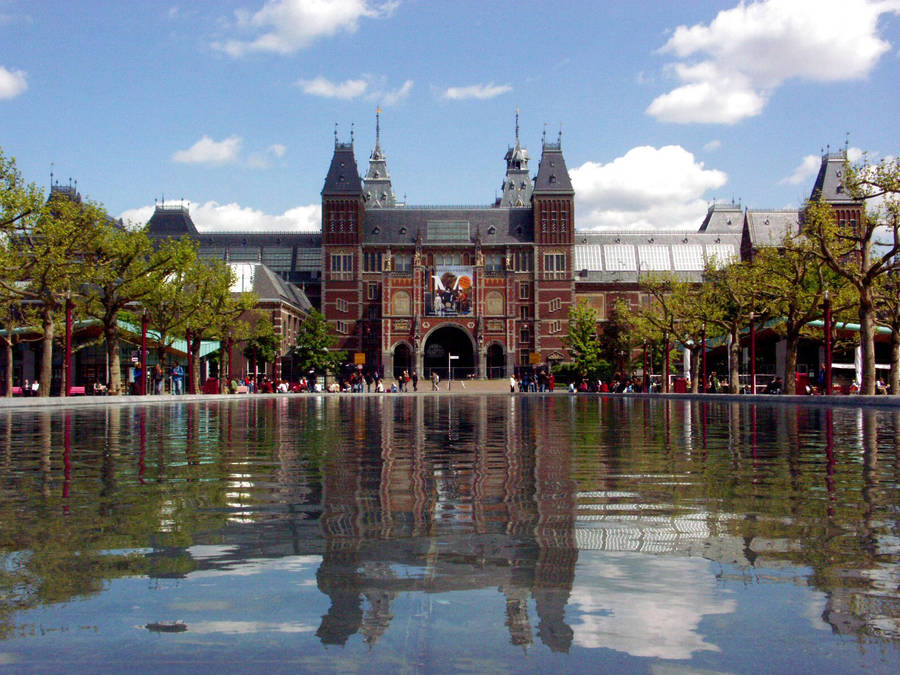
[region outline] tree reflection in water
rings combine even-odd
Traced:
[[[427,396],[305,397],[116,407],[0,414],[0,555],[0,637],[9,640],[27,631],[16,617],[30,609],[101,593],[115,578],[190,579],[192,574],[220,572],[248,562],[310,555],[319,560],[314,582],[330,603],[314,632],[323,645],[345,645],[354,634],[373,646],[393,627],[398,599],[417,594],[435,598],[478,589],[498,589],[508,644],[527,648],[539,643],[555,652],[569,652],[576,645],[622,649],[634,655],[667,655],[604,635],[633,611],[636,621],[663,621],[661,607],[651,611],[670,580],[652,579],[620,599],[613,585],[604,596],[592,591],[612,583],[591,565],[599,554],[652,556],[639,564],[661,571],[662,555],[694,558],[718,564],[720,584],[765,569],[794,569],[827,597],[822,617],[838,633],[894,643],[900,637],[896,532],[900,446],[900,412],[866,409],[609,399],[586,397]],[[677,659],[714,646],[697,638],[692,647],[667,653]],[[734,614],[734,601],[709,603],[706,614]],[[203,546],[216,546],[216,556],[196,555]],[[696,633],[700,613],[686,629]]]

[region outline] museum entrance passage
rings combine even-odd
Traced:
[[[477,376],[477,365],[475,361],[472,342],[468,334],[461,329],[454,326],[445,326],[434,331],[426,340],[423,361],[424,377],[430,377],[432,372],[436,371],[442,380],[446,380],[448,376],[448,363],[451,364],[453,380]],[[449,356],[458,356],[458,359],[450,359]]]

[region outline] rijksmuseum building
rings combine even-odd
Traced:
[[[543,137],[536,173],[528,150],[520,143],[517,117],[514,142],[506,151],[501,193],[492,204],[477,206],[412,206],[397,200],[381,142],[380,117],[376,120],[376,139],[364,177],[360,174],[353,143],[336,140],[322,190],[321,232],[198,232],[185,206],[158,205],[148,225],[152,237],[189,235],[198,241],[201,255],[220,257],[266,279],[279,278],[285,286],[278,303],[269,303],[276,331],[282,335],[285,353],[294,343],[295,330],[309,305],[320,309],[339,338],[338,348],[353,355],[354,362],[392,374],[415,369],[425,378],[435,369],[444,379],[451,364],[454,376],[506,377],[518,367],[567,361],[565,342],[569,309],[580,300],[588,301],[604,322],[620,297],[633,305],[649,300],[639,290],[638,279],[647,273],[674,272],[683,278],[699,280],[706,262],[713,258],[721,262],[751,255],[755,246],[778,242],[787,230],[799,230],[798,210],[744,210],[737,204],[714,204],[696,231],[598,232],[578,229],[574,190],[566,165],[560,137],[554,143]],[[858,214],[859,205],[842,200],[840,175],[843,154],[826,154],[813,192]],[[308,303],[292,301],[299,293]]]

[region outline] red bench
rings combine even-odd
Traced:
[[[70,386],[69,391],[69,396],[82,396],[86,394],[85,387],[83,386]]]
[[[22,387],[18,386],[13,386],[12,391],[12,395],[15,396],[22,396],[23,392]]]

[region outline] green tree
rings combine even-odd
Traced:
[[[877,300],[877,321],[891,329],[890,368],[888,384],[892,395],[900,395],[900,272],[894,272],[881,276],[875,286],[875,296]]]
[[[716,328],[729,337],[729,393],[739,393],[740,338],[741,332],[753,322],[760,326],[768,317],[768,308],[761,293],[760,268],[748,262],[735,262],[719,266],[714,260],[704,271],[703,295],[705,299],[701,305],[706,308],[704,319],[707,325]]]
[[[259,364],[274,363],[281,350],[281,338],[276,334],[271,320],[260,312],[256,312],[257,316],[255,322],[251,317],[251,326],[250,333],[244,344],[243,355],[250,361],[253,366],[258,366]]]
[[[597,330],[598,315],[596,310],[585,301],[581,300],[570,308],[568,316],[568,330],[565,339],[566,346],[582,377],[595,377],[608,368],[610,363],[602,358],[601,351],[602,347]]]
[[[338,341],[323,314],[313,309],[300,325],[295,346],[291,352],[292,356],[302,372],[311,372],[322,373],[335,372],[340,365],[345,359],[345,354],[341,352],[335,352],[334,347]]]
[[[856,165],[845,162],[843,174],[846,191],[850,198],[862,202],[864,206],[859,223],[838,223],[832,206],[821,200],[808,203],[804,215],[804,232],[815,244],[813,248],[817,257],[855,289],[862,356],[862,373],[859,394],[870,395],[875,393],[875,359],[874,342],[877,300],[875,294],[875,287],[879,276],[898,268],[898,255],[900,251],[900,158],[895,157],[872,165],[865,159]]]
[[[81,289],[84,296],[84,313],[102,323],[109,366],[109,391],[115,393],[121,392],[120,336],[118,323],[120,312],[146,299],[161,287],[169,277],[179,275],[195,258],[195,244],[187,240],[167,240],[155,247],[144,230],[126,229],[110,220],[102,226],[103,232],[97,246],[90,254],[90,262]]]
[[[770,315],[779,319],[772,328],[784,337],[786,346],[784,388],[784,394],[795,394],[797,359],[801,337],[814,334],[808,329],[809,324],[821,317],[825,291],[829,290],[837,308],[844,306],[840,299],[841,280],[821,264],[814,252],[810,240],[794,233],[786,233],[779,247],[762,247],[754,256],[753,265],[756,269],[755,282]]]
[[[18,267],[22,280],[16,283],[0,280],[6,290],[35,305],[41,332],[40,396],[49,396],[51,387],[53,346],[56,325],[68,300],[77,293],[77,286],[85,275],[88,254],[97,246],[101,223],[107,219],[100,205],[61,194],[54,194],[41,208],[36,218],[23,217],[13,221],[5,231],[9,244],[0,249],[0,268]]]

